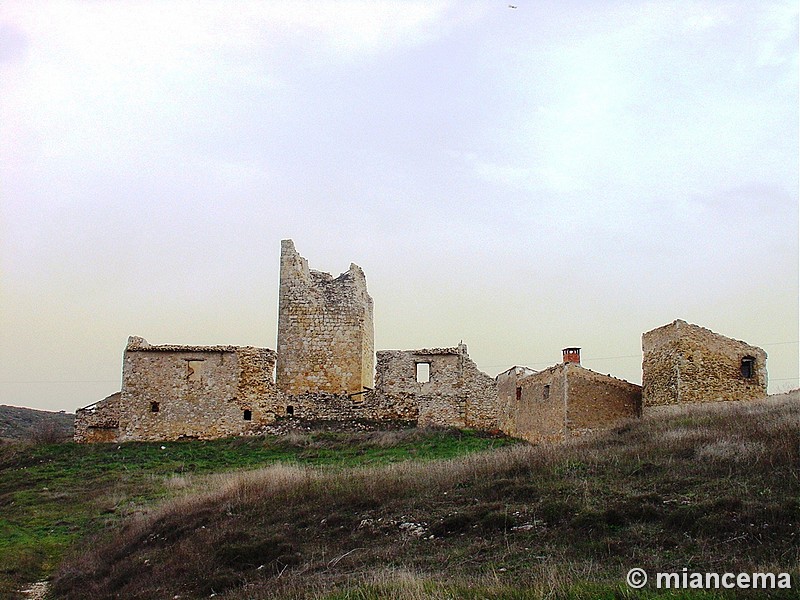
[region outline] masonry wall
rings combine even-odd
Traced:
[[[766,354],[762,349],[734,339],[723,336],[705,328],[679,320],[645,333],[642,337],[643,361],[643,406],[650,406],[703,402],[762,399],[767,396],[767,383]],[[754,359],[752,376],[746,377],[742,371],[742,360]]]
[[[564,371],[561,364],[517,380],[513,394],[507,397],[508,407],[503,430],[509,435],[523,439],[533,443],[564,441],[566,434],[566,404]]]
[[[131,337],[125,352],[119,416],[119,440],[173,440],[183,438],[212,439],[256,431],[260,425],[274,421],[278,403],[272,376],[276,353],[267,349],[226,346],[152,346],[140,338]]]
[[[640,417],[642,408],[642,387],[635,384],[595,372],[577,365],[566,365],[567,395],[567,430],[574,436],[614,427],[627,419]]]
[[[357,395],[343,395],[320,392],[289,396],[278,394],[283,406],[279,416],[308,421],[336,421],[345,422],[349,421],[390,422],[412,424],[416,423],[418,416],[418,407],[415,398],[406,396],[392,397],[383,396],[374,389],[366,393]]]
[[[506,407],[501,425],[505,433],[534,443],[562,441],[567,438],[613,427],[627,419],[641,416],[641,386],[592,371],[574,363],[563,363],[537,373],[524,375],[514,380],[514,373],[506,372],[503,378],[501,401]]]
[[[119,441],[120,391],[94,404],[76,411],[76,416],[74,424],[74,440],[79,443],[91,443],[114,442]]]
[[[334,279],[330,274],[310,270],[306,259],[298,254],[291,240],[283,240],[281,246],[280,291],[279,295],[277,389],[288,395],[298,395],[317,392],[336,394],[355,393],[373,387],[374,347],[373,302],[367,291],[365,275],[359,266],[351,264],[349,270]]]
[[[381,351],[377,353],[376,391],[385,406],[396,404],[405,407],[416,406],[418,425],[423,426],[445,426],[490,429],[498,428],[498,411],[496,382],[493,378],[480,371],[468,355],[466,345],[462,344],[456,347],[399,351]],[[429,382],[418,382],[417,372],[419,364],[429,364]]]

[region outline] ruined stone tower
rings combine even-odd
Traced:
[[[335,278],[329,274],[308,269],[308,261],[297,253],[292,240],[282,240],[281,248],[278,336],[278,353],[276,383],[278,390],[290,395],[297,395],[309,392],[346,393],[360,392],[373,386],[374,351],[373,302],[367,291],[365,276],[361,268],[354,264],[344,273]]]

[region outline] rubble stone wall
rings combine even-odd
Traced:
[[[416,405],[418,425],[423,426],[445,426],[490,429],[497,429],[499,417],[496,380],[479,370],[473,361],[469,358],[466,345],[460,343],[457,347],[396,351],[381,351],[377,352],[376,393],[383,398],[382,404],[386,407],[396,403],[404,407]],[[419,365],[427,365],[428,381],[421,381],[418,375]]]
[[[703,402],[762,399],[767,395],[766,351],[736,339],[723,336],[705,328],[679,320],[645,333],[642,337],[643,361],[643,406],[650,406]]]
[[[77,410],[74,425],[74,440],[79,443],[116,442],[119,437],[120,391],[94,404]]]
[[[515,380],[515,373],[509,372],[503,373],[500,401],[506,407],[501,423],[503,431],[510,435],[534,442],[558,442],[567,438],[613,427],[628,419],[641,416],[641,387],[634,384],[586,369],[575,363],[562,363],[538,373],[523,375]]]
[[[152,346],[140,338],[132,337],[125,351],[119,417],[119,440],[173,440],[181,438],[212,439],[256,431],[260,425],[274,421],[277,401],[272,375],[275,359],[274,351],[259,348],[226,346]]]
[[[365,275],[360,267],[351,263],[349,270],[335,278],[327,273],[310,270],[306,259],[298,254],[291,240],[283,240],[281,246],[280,288],[279,297],[277,386],[280,391],[291,396],[314,392],[341,394],[360,392],[373,386],[374,347],[373,302],[367,291]]]
[[[508,406],[503,429],[507,434],[534,443],[563,441],[566,436],[566,393],[564,370],[560,364],[542,371],[523,377],[517,381],[512,394],[506,398]]]
[[[640,417],[642,409],[642,387],[637,385],[572,364],[565,365],[567,386],[567,428],[571,435],[580,435],[599,430],[615,427],[627,419]]]

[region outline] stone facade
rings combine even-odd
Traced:
[[[335,278],[327,273],[310,270],[306,259],[298,254],[291,240],[282,240],[281,247],[278,339],[277,386],[281,392],[291,395],[319,392],[337,394],[356,393],[373,386],[374,348],[373,302],[367,291],[365,275],[358,265],[351,264],[349,270]]]
[[[766,353],[760,348],[718,334],[705,328],[679,320],[645,333],[642,337],[643,363],[643,403],[645,407],[662,405],[737,400],[751,400],[764,398],[767,394],[767,384]]]
[[[490,430],[498,428],[497,385],[495,379],[480,371],[468,355],[466,344],[460,343],[457,347],[398,351],[379,351],[376,378],[376,391],[387,405],[416,405],[416,420],[420,426],[447,426],[473,428]]]
[[[567,438],[617,426],[626,419],[639,417],[641,413],[641,387],[632,383],[586,369],[578,363],[571,361],[551,367],[540,372],[529,373],[517,366],[498,376],[499,403],[503,408],[501,412],[501,429],[509,435],[533,442],[550,442],[563,441]]]
[[[76,416],[76,441],[174,440],[184,438],[212,439],[257,431],[261,424],[275,421],[276,393],[272,377],[275,361],[275,351],[254,347],[150,345],[143,338],[132,336],[128,341],[123,360],[123,379],[121,392],[87,409],[82,409]]]

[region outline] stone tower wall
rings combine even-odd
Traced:
[[[643,406],[651,406],[703,402],[762,399],[767,396],[767,356],[764,350],[741,341],[723,336],[705,328],[679,320],[645,333],[642,337],[643,361]],[[753,359],[752,373],[747,377],[743,371],[742,360]]]
[[[288,395],[298,395],[311,393],[349,394],[373,387],[374,349],[373,302],[367,291],[365,275],[359,266],[351,264],[349,270],[334,279],[330,274],[309,270],[307,260],[298,254],[291,240],[283,240],[281,247],[281,261],[278,329],[278,358],[276,380],[278,390]]]

